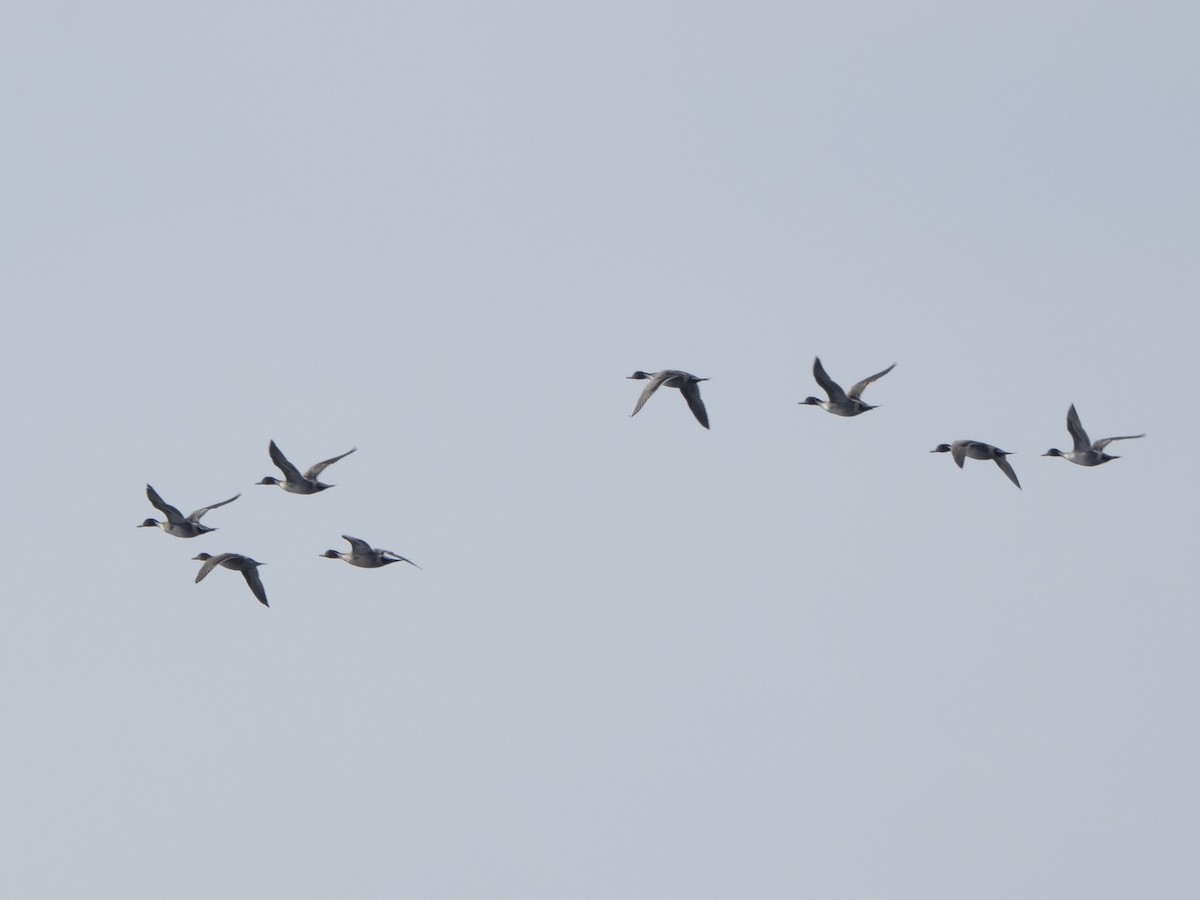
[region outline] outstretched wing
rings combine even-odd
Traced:
[[[269,606],[264,587],[262,583],[256,566],[249,566],[243,569],[243,574],[247,583],[255,597],[265,606]]]
[[[840,386],[829,377],[824,369],[819,357],[815,357],[813,368],[813,375],[818,384],[828,395],[831,402],[840,403],[847,401],[847,396]]]
[[[1019,481],[1015,472],[1011,465],[1004,456],[997,456],[993,457],[998,466],[1012,482],[1020,489]]]
[[[1069,408],[1067,416],[1067,427],[1074,444],[1074,451],[1079,452],[1086,452],[1093,449],[1086,432],[1083,428],[1076,410],[1073,404]],[[1096,447],[1097,450],[1101,448]]]
[[[146,484],[146,493],[149,500],[154,506],[166,516],[168,521],[172,524],[186,524],[186,520],[178,509],[166,503],[151,485]]]
[[[680,389],[687,402],[689,407],[700,424],[708,430],[709,422],[705,406],[701,398],[698,383],[693,381],[687,381]]]
[[[665,373],[661,372],[650,378],[640,395],[631,416],[636,415],[667,377]]]
[[[223,553],[211,557],[204,561],[195,579],[194,583],[199,583],[217,566],[234,555],[230,553]]]
[[[342,535],[343,539],[347,541],[351,544],[352,552],[357,555],[369,555],[374,552],[372,547],[366,542],[360,539],[346,535]]]
[[[1098,440],[1093,444],[1093,449],[1097,451],[1102,451],[1110,442],[1119,440],[1134,439],[1145,437],[1144,432],[1143,434],[1127,436],[1118,436],[1110,437]]]
[[[282,453],[273,440],[269,443],[269,451],[270,457],[274,465],[281,470],[284,475],[286,480],[292,482],[299,482],[303,480],[298,470]]]
[[[853,385],[849,392],[849,397],[853,399],[858,399],[866,388],[872,383],[887,374],[897,365],[894,363],[884,370],[866,378]]]
[[[951,454],[954,461],[960,469],[964,466],[966,447],[965,442],[956,442],[951,445]]]
[[[305,478],[311,480],[316,480],[325,468],[356,451],[357,448],[352,448],[351,450],[329,459],[313,464],[305,473]]]
[[[192,512],[188,518],[194,523],[198,523],[202,516],[211,510],[232,502],[240,497],[240,493],[227,500],[213,504]]]

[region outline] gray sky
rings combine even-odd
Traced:
[[[1187,3],[698,3],[136,4],[33,3],[4,15],[0,73],[5,87],[3,412],[9,431],[0,693],[4,877],[15,897],[708,898],[1190,898],[1200,894],[1196,546],[1195,414],[1200,160],[1200,12]],[[804,407],[816,354],[843,385],[898,362],[866,395],[879,409],[852,420]],[[1069,444],[1064,415],[1073,401],[1092,437],[1147,432],[1106,467],[1085,470],[1038,454]],[[337,488],[309,498],[261,487],[271,438],[300,466],[359,447],[325,474]],[[243,492],[204,520],[219,531],[187,542],[144,528],[147,481],[184,512]],[[627,374],[679,367],[703,376],[711,433],[665,388],[630,420],[640,387]],[[193,585],[199,552],[241,551],[263,561],[269,611],[227,570]],[[932,446],[964,437],[1011,449],[1023,492],[986,461],[958,469]],[[348,532],[423,565],[364,570],[317,557]]]

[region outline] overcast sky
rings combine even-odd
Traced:
[[[4,399],[8,443],[0,668],[0,831],[12,897],[495,898],[1180,898],[1200,896],[1200,607],[1197,602],[1196,348],[1200,330],[1200,11],[1191,3],[252,3],[36,3],[2,15]],[[844,386],[897,362],[865,395],[880,408],[848,420],[805,405],[815,355]],[[358,447],[324,474],[336,488],[308,497],[260,486],[272,438],[301,467]],[[218,531],[187,541],[145,528],[147,482],[185,512],[243,493],[203,520]],[[630,419],[641,385],[626,375],[668,367],[702,375],[711,432],[665,387]],[[1072,402],[1093,437],[1147,433],[1109,448],[1123,458],[1092,470],[1039,454],[1071,445],[1064,419]],[[241,552],[262,561],[269,610],[227,569],[194,584],[198,552]],[[369,570],[319,558],[350,533],[420,563]],[[933,446],[965,437],[1009,449],[1023,491],[986,460],[958,468]]]

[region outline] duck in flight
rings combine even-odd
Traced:
[[[356,451],[357,447],[335,457],[313,464],[302,476],[299,471],[282,453],[272,439],[269,446],[269,453],[274,465],[280,469],[284,476],[283,481],[271,476],[264,477],[257,485],[277,485],[287,492],[302,494],[312,494],[334,486],[320,482],[318,478],[325,468]]]
[[[709,422],[705,406],[700,396],[698,383],[709,378],[700,378],[680,370],[664,370],[654,373],[647,373],[639,370],[627,378],[635,380],[649,380],[639,397],[631,416],[636,415],[650,397],[661,385],[679,389],[698,422],[709,430]]]
[[[195,583],[200,583],[217,565],[230,569],[241,571],[251,591],[262,605],[269,606],[264,587],[256,569],[263,564],[243,555],[234,553],[224,553],[213,556],[207,553],[201,553],[192,559],[204,562],[195,579]]]
[[[147,483],[146,493],[150,503],[166,516],[165,521],[159,521],[153,518],[147,518],[137,527],[158,527],[168,534],[183,538],[191,538],[217,529],[200,524],[200,520],[208,511],[233,502],[240,497],[240,493],[229,499],[199,509],[184,517],[178,509],[166,503],[152,486]]]
[[[814,361],[813,374],[818,384],[827,394],[829,399],[824,401],[811,396],[800,402],[800,405],[811,405],[818,406],[833,414],[845,417],[855,416],[877,407],[861,401],[862,392],[872,383],[887,374],[895,367],[895,363],[882,371],[868,377],[853,385],[849,392],[845,392],[841,387],[828,376],[818,356]]]
[[[398,562],[406,562],[420,569],[420,566],[392,551],[372,548],[368,543],[360,539],[346,535],[342,535],[343,539],[350,543],[351,547],[350,552],[342,553],[331,549],[320,555],[325,558],[339,558],[357,567],[375,568]]]
[[[1065,452],[1052,448],[1042,456],[1060,457],[1080,466],[1097,466],[1119,457],[1105,453],[1104,449],[1111,441],[1141,438],[1146,434],[1111,437],[1091,442],[1081,423],[1074,405],[1072,403],[1067,414],[1067,428],[1073,440],[1073,450]]]
[[[932,452],[950,452],[957,466],[963,468],[965,458],[984,460],[992,459],[1017,488],[1021,487],[1015,471],[1005,458],[1009,453],[989,444],[981,442],[960,440],[947,444],[939,444]]]

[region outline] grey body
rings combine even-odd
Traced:
[[[284,476],[282,481],[272,476],[265,477],[257,484],[264,485],[277,485],[287,492],[301,494],[312,494],[335,486],[319,482],[319,476],[325,468],[356,451],[356,448],[334,457],[314,464],[303,474],[287,459],[272,440],[269,445],[269,452],[272,462],[280,469]]]
[[[325,558],[339,558],[356,567],[375,568],[398,562],[406,562],[419,568],[416,564],[392,551],[372,548],[368,543],[360,539],[346,535],[342,535],[343,539],[350,543],[352,549],[344,554],[331,549],[320,555]]]
[[[240,493],[229,499],[197,510],[185,517],[178,509],[166,503],[151,485],[146,484],[146,493],[149,500],[156,508],[166,516],[166,521],[160,521],[148,517],[139,527],[158,527],[168,534],[183,538],[190,538],[216,530],[200,523],[200,519],[209,511],[232,502],[240,497]]]
[[[872,383],[887,374],[896,366],[895,362],[887,368],[856,383],[846,392],[828,376],[818,356],[813,363],[813,375],[818,384],[828,394],[828,400],[823,400],[810,396],[799,404],[817,406],[833,414],[845,417],[852,417],[877,407],[865,403],[861,399],[862,392]]]
[[[1109,437],[1092,442],[1083,428],[1076,410],[1072,403],[1067,414],[1067,427],[1073,441],[1073,449],[1066,452],[1053,448],[1046,452],[1043,456],[1061,457],[1075,464],[1088,467],[1100,465],[1119,457],[1105,453],[1104,449],[1111,441],[1142,438],[1145,434]]]
[[[679,389],[698,422],[708,430],[709,422],[705,406],[700,396],[698,383],[709,379],[700,378],[680,370],[664,370],[654,373],[648,373],[638,370],[629,379],[649,381],[639,397],[631,416],[636,414],[661,385]]]
[[[195,579],[195,583],[200,583],[215,567],[220,566],[237,571],[242,573],[250,589],[259,602],[265,606],[269,606],[264,587],[256,569],[263,564],[243,555],[234,553],[224,553],[213,556],[207,553],[202,553],[193,558],[204,562]]]
[[[1009,453],[989,444],[982,442],[961,440],[946,444],[939,444],[932,452],[950,452],[959,469],[963,467],[965,458],[984,460],[992,459],[1017,488],[1021,487],[1015,471],[1005,458]]]

